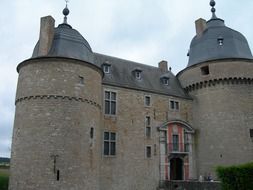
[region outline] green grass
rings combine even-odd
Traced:
[[[0,190],[8,190],[8,184],[9,178],[9,174],[8,170],[0,170]]]

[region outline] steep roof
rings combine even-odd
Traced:
[[[178,80],[173,73],[169,71],[165,73],[159,68],[130,61],[122,59],[101,54],[97,53],[94,53],[94,63],[98,66],[103,67],[103,63],[104,64],[110,65],[111,71],[107,74],[105,73],[103,80],[103,84],[111,85],[125,88],[129,88],[139,90],[173,96],[185,98],[190,98],[184,91],[181,86]],[[136,79],[134,73],[136,70],[141,71],[141,79]],[[161,82],[163,77],[169,78],[169,85],[165,85]]]

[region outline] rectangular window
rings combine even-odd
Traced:
[[[150,106],[151,104],[151,97],[149,96],[145,96],[145,103],[144,101],[145,106]]]
[[[151,158],[151,146],[146,146],[146,158]]]
[[[151,125],[150,127],[151,121],[150,116],[146,116],[145,119],[145,131],[146,137],[150,138],[151,136]]]
[[[115,156],[116,154],[116,133],[112,132],[104,132],[104,155],[109,156]]]
[[[173,110],[178,111],[179,109],[179,102],[178,101],[170,100],[170,109]]]
[[[105,92],[104,98],[105,100],[105,114],[112,115],[116,115],[116,92],[106,91]]]
[[[201,67],[201,74],[204,75],[209,75],[209,66],[205,66]]]
[[[172,141],[173,147],[173,151],[178,151],[179,149],[179,139],[178,135],[173,135],[173,139],[172,137],[173,143]]]
[[[104,73],[108,74],[109,72],[110,74],[110,65],[104,65],[103,68]]]

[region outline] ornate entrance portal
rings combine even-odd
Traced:
[[[183,180],[183,160],[179,158],[172,158],[170,161],[170,179],[173,180]]]

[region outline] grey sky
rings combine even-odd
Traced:
[[[156,66],[160,60],[167,60],[172,69],[175,74],[186,66],[187,62],[187,52],[189,48],[190,42],[195,33],[194,21],[201,17],[208,20],[211,16],[209,0],[70,0],[69,4],[70,14],[67,21],[84,36],[91,46],[93,51]],[[62,10],[65,5],[64,0],[1,0],[0,35],[1,39],[0,50],[0,156],[9,156],[14,115],[14,106],[17,77],[16,67],[18,63],[29,58],[38,39],[39,31],[40,17],[48,15],[52,15],[55,19],[57,25],[63,21]],[[253,34],[252,29],[253,9],[253,1],[247,0],[241,1],[221,0],[223,1],[216,0],[217,16],[225,20],[226,25],[242,33],[247,38],[251,48],[253,47]]]

